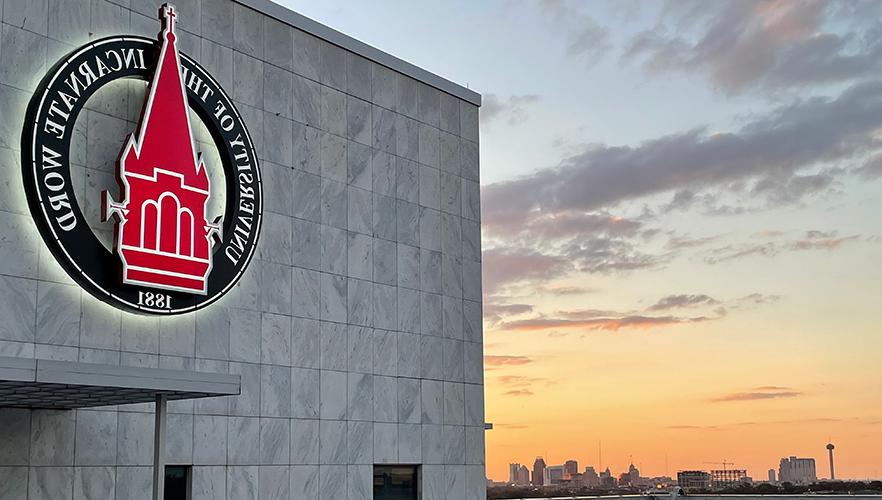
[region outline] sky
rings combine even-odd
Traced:
[[[482,94],[481,145],[486,420],[495,426],[486,434],[488,477],[506,481],[510,461],[531,465],[538,454],[554,465],[569,459],[621,473],[633,461],[645,475],[674,475],[683,468],[714,468],[725,459],[760,480],[785,456],[815,457],[820,477],[827,476],[826,442],[835,442],[838,478],[882,478],[882,229],[882,3],[854,1],[508,1],[340,1],[278,0],[292,9]]]

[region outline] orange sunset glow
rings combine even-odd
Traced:
[[[633,462],[646,475],[670,475],[681,469],[707,469],[726,459],[759,479],[783,457],[793,455],[817,458],[819,475],[826,477],[826,444],[831,438],[837,448],[837,475],[849,478],[879,478],[879,452],[882,441],[882,376],[878,353],[882,351],[878,284],[882,274],[872,266],[877,250],[871,245],[831,253],[827,250],[768,261],[746,261],[730,267],[716,283],[705,282],[702,287],[745,289],[723,304],[690,306],[687,317],[658,316],[610,318],[607,310],[600,318],[550,321],[493,318],[494,305],[485,307],[487,421],[495,425],[487,434],[488,477],[507,478],[509,462],[529,464],[541,454],[550,464],[576,458],[581,466],[609,467],[616,475]],[[610,307],[630,297],[646,311],[654,308],[652,288],[670,286],[691,289],[709,277],[683,274],[697,265],[687,262],[640,276],[593,279],[585,277],[586,283],[615,293],[589,292],[560,295],[523,293],[535,316],[575,316],[583,304]],[[774,290],[775,296],[746,298],[750,286],[761,287],[764,282]],[[732,288],[725,280],[736,280],[744,278]],[[775,283],[780,276],[792,278],[785,283]],[[806,268],[814,271],[796,281]]]
[[[531,466],[538,455],[551,465],[571,459],[617,476],[633,462],[644,476],[675,476],[678,470],[720,468],[723,460],[760,481],[787,456],[816,458],[818,478],[829,477],[826,443],[835,442],[838,478],[882,478],[882,225],[882,169],[877,155],[880,118],[864,118],[866,111],[882,105],[878,72],[868,73],[858,64],[842,71],[822,66],[870,56],[874,48],[845,41],[871,35],[861,17],[877,7],[866,2],[672,2],[635,12],[610,3],[547,2],[545,12],[561,29],[569,49],[593,60],[565,73],[571,81],[590,81],[592,91],[617,104],[608,107],[601,98],[569,98],[569,103],[540,92],[533,105],[511,97],[494,113],[522,113],[523,124],[483,119],[483,169],[492,172],[483,188],[484,302],[486,418],[495,427],[486,434],[488,478],[507,481],[509,462]],[[563,119],[571,128],[557,127],[550,162],[526,165],[511,152],[522,150],[510,138]],[[837,39],[841,45],[823,57],[811,51]]]

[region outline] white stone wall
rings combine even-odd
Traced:
[[[207,68],[235,100],[254,139],[263,175],[266,213],[257,256],[235,290],[203,312],[161,319],[130,315],[105,305],[77,287],[52,259],[37,232],[25,202],[20,173],[20,138],[24,109],[39,79],[60,56],[90,40],[113,34],[156,35],[158,2],[130,0],[0,0],[0,355],[235,373],[242,376],[242,396],[170,404],[168,457],[171,464],[193,464],[193,500],[371,499],[374,463],[422,463],[424,500],[484,499],[484,459],[478,120],[477,107],[228,0],[177,0],[179,47]],[[0,500],[149,499],[152,452],[152,404],[76,411],[0,410]],[[77,124],[75,177],[85,214],[98,211],[94,195],[112,179],[113,162],[140,109],[144,85],[120,85],[90,103]]]

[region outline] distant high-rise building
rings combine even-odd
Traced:
[[[583,484],[589,487],[597,487],[599,484],[599,477],[596,471],[593,466],[587,466],[583,474]]]
[[[711,483],[714,488],[723,488],[743,483],[745,478],[747,477],[747,471],[742,469],[725,469],[721,470],[710,470],[711,478]]]
[[[534,462],[532,474],[532,482],[534,486],[541,486],[545,485],[545,471],[546,465],[544,459],[538,456]]]
[[[616,485],[616,479],[612,475],[608,466],[604,471],[600,473],[599,478],[599,486],[602,488],[614,488]]]
[[[782,483],[788,482],[794,484],[810,484],[817,480],[815,459],[811,458],[798,458],[793,455],[788,458],[782,458],[779,465],[778,479]]]
[[[522,485],[530,485],[530,474],[529,470],[525,465],[521,465],[518,472],[517,479],[517,483],[515,484]]]
[[[509,466],[509,484],[517,484],[518,475],[521,465],[517,463],[511,463]]]
[[[509,465],[509,483],[515,485],[528,485],[530,482],[529,474],[529,470],[523,465],[516,463],[514,463]]]
[[[567,460],[564,464],[565,477],[569,479],[573,476],[578,473],[578,462],[575,460]]]
[[[545,467],[545,485],[551,485],[560,484],[564,479],[564,473],[565,473],[563,465],[558,465],[554,466],[549,466]]]
[[[769,469],[768,472],[768,479],[769,483],[776,483],[776,471],[773,469]]]
[[[629,470],[627,474],[627,479],[628,483],[632,486],[638,486],[640,482],[640,474],[639,470],[635,467],[633,463],[629,465]]]
[[[696,471],[679,471],[677,474],[677,481],[679,486],[685,490],[704,489],[710,488],[712,478],[710,473],[703,471]]]
[[[835,480],[834,460],[833,455],[833,451],[835,447],[831,442],[826,445],[826,449],[828,450],[829,458],[830,480]]]

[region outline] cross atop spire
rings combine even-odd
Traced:
[[[175,39],[174,28],[175,19],[177,15],[174,5],[166,3],[160,9],[160,16],[162,24],[162,33],[169,42],[174,43]]]
[[[181,61],[175,42],[174,23],[177,16],[174,5],[164,4],[159,10],[159,16],[162,20],[163,30],[159,35],[159,53],[154,73],[136,135],[132,138],[130,147],[125,148],[124,155],[132,155],[136,158],[126,158],[126,170],[152,176],[156,167],[180,174],[185,185],[205,190],[208,184],[201,156],[196,151],[189,119],[189,108],[181,68]]]

